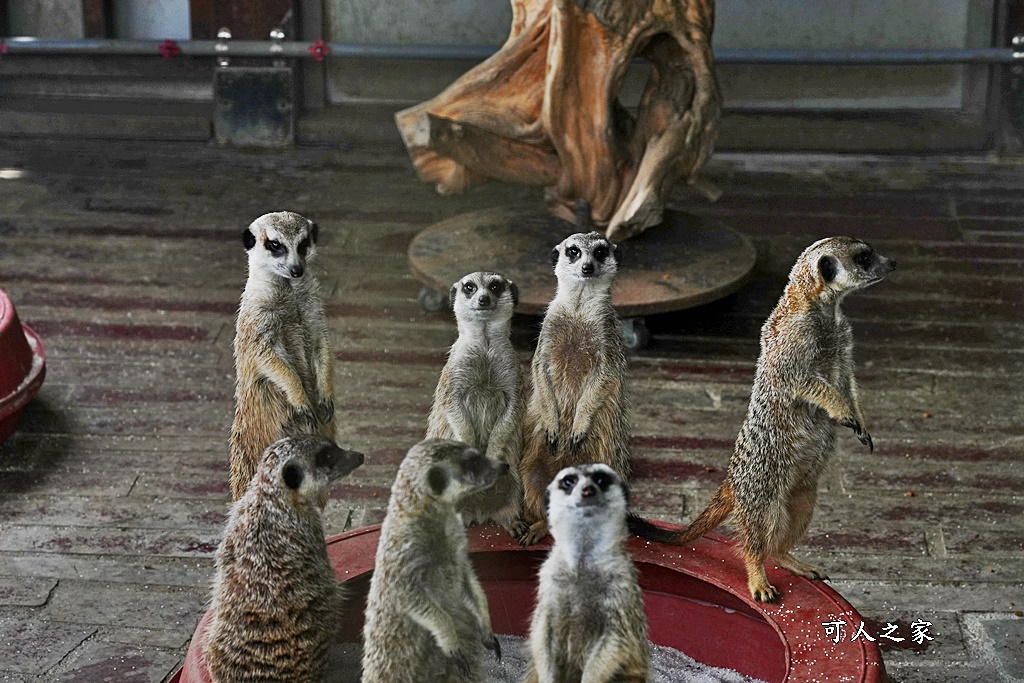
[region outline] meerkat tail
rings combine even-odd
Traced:
[[[685,529],[674,531],[657,526],[637,515],[631,513],[626,520],[630,534],[651,541],[672,545],[683,545],[702,537],[715,528],[727,517],[734,507],[733,491],[727,481],[720,487],[704,510]]]

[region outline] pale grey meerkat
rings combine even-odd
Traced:
[[[458,326],[458,338],[451,348],[437,385],[425,438],[458,440],[480,450],[490,459],[509,464],[510,470],[495,485],[465,498],[461,511],[464,521],[471,523],[494,520],[510,531],[520,512],[522,492],[518,469],[522,446],[522,419],[525,406],[523,375],[519,358],[510,340],[511,322],[514,307],[518,302],[518,290],[514,282],[496,272],[477,272],[465,276],[452,286],[449,295]]]
[[[242,295],[237,319],[234,352],[236,372],[235,414],[230,441],[230,481],[233,501],[241,498],[256,469],[265,448],[281,436],[311,432],[334,440],[333,359],[329,334],[317,280],[307,263],[315,257],[318,228],[315,223],[295,213],[279,212],[262,215],[243,232],[243,243],[248,252],[248,279]]]
[[[769,557],[788,570],[811,579],[826,580],[824,571],[793,557],[789,551],[806,534],[816,503],[818,481],[836,450],[836,425],[851,428],[861,442],[874,450],[862,410],[854,374],[852,328],[839,307],[845,295],[879,282],[896,267],[896,261],[882,256],[866,243],[849,237],[832,237],[815,242],[803,252],[792,269],[783,296],[761,329],[761,348],[747,414],[738,436],[725,481],[705,508],[683,532],[671,532],[648,525],[637,517],[630,520],[632,531],[645,538],[676,544],[690,543],[715,528],[733,511],[751,594],[756,601],[775,602],[781,593],[767,581],[764,564]]]
[[[458,510],[466,496],[493,485],[499,476],[507,473],[508,465],[490,459],[465,444],[447,440],[425,440],[411,448],[399,468],[381,531],[366,609],[362,683],[419,683],[425,681],[452,683],[477,683],[483,680],[483,657],[489,648],[500,658],[499,644],[492,631],[486,597],[470,563],[465,528]]]
[[[557,279],[556,295],[547,308],[532,363],[532,390],[524,420],[524,446],[520,468],[524,491],[523,514],[517,537],[525,546],[538,542],[549,529],[544,517],[543,492],[554,475],[566,466],[591,462],[608,463],[625,481],[630,475],[629,403],[624,385],[628,368],[624,342],[610,294],[619,263],[617,247],[597,232],[572,234],[552,250],[551,257]]]
[[[635,566],[626,550],[628,493],[619,475],[609,466],[599,463],[565,468],[556,475],[546,491],[548,517],[554,544],[539,573],[538,599],[529,636],[531,663],[525,683],[647,683],[650,657],[645,611]]]
[[[327,659],[328,646],[342,596],[327,553],[319,501],[327,487],[362,464],[363,454],[338,448],[332,441],[318,436],[285,437],[268,447],[256,475],[243,497],[233,504],[217,554],[210,621],[203,652],[214,682],[220,683],[280,683],[321,683]]]

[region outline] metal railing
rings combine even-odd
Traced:
[[[375,45],[324,42],[225,40],[105,40],[91,39],[69,40],[26,38],[0,38],[0,56],[37,55],[89,56],[94,55],[152,55],[172,58],[178,55],[193,56],[291,58],[305,59],[343,58],[352,59],[427,59],[481,61],[493,55],[499,48],[488,46]],[[727,48],[714,51],[717,64],[868,65],[1008,64],[1024,64],[1024,52],[1011,48],[977,48],[902,50],[734,49]]]

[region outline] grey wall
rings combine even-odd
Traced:
[[[940,48],[990,45],[994,0],[719,0],[714,45],[718,48]],[[972,108],[984,102],[985,81],[983,69],[958,67],[895,68],[723,67],[718,68],[726,103],[731,108],[776,109]],[[330,40],[355,43],[498,45],[505,41],[512,13],[506,0],[324,0]],[[470,66],[466,63],[424,65],[410,62],[334,63],[327,69],[331,100],[393,100],[416,101],[433,96]]]
[[[84,34],[84,24],[81,0],[8,0],[7,7],[9,14],[9,26],[12,36],[28,36],[44,38],[67,39],[82,38]]]

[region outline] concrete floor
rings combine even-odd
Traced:
[[[406,448],[421,437],[435,382],[456,329],[447,315],[422,313],[404,249],[417,230],[461,211],[498,205],[535,206],[540,192],[494,185],[457,198],[442,198],[417,180],[397,145],[302,149],[279,156],[220,151],[198,144],[0,140],[0,168],[22,170],[20,179],[0,179],[0,285],[13,297],[22,319],[42,334],[48,355],[47,383],[25,412],[19,433],[0,448],[0,677],[10,681],[163,681],[178,666],[207,598],[213,555],[227,507],[227,435],[232,418],[232,317],[246,276],[239,231],[263,212],[288,208],[315,218],[322,228],[321,262],[337,364],[336,388],[344,443],[367,453],[366,464],[338,488],[326,513],[331,534],[381,520],[393,474]],[[635,414],[635,503],[644,515],[682,522],[700,508],[720,481],[745,411],[761,323],[778,297],[793,258],[812,240],[834,234],[856,234],[901,262],[887,282],[849,299],[864,407],[876,447],[872,456],[847,432],[801,553],[829,570],[835,587],[861,611],[873,636],[890,621],[907,640],[883,648],[889,674],[901,681],[1024,681],[1024,390],[1024,164],[973,159],[719,155],[707,173],[726,193],[713,207],[680,192],[678,205],[718,217],[751,236],[760,251],[755,279],[735,296],[697,310],[649,319],[654,343],[631,360]],[[520,351],[528,359],[536,319],[516,323]],[[929,621],[931,641],[910,641],[910,623]]]

